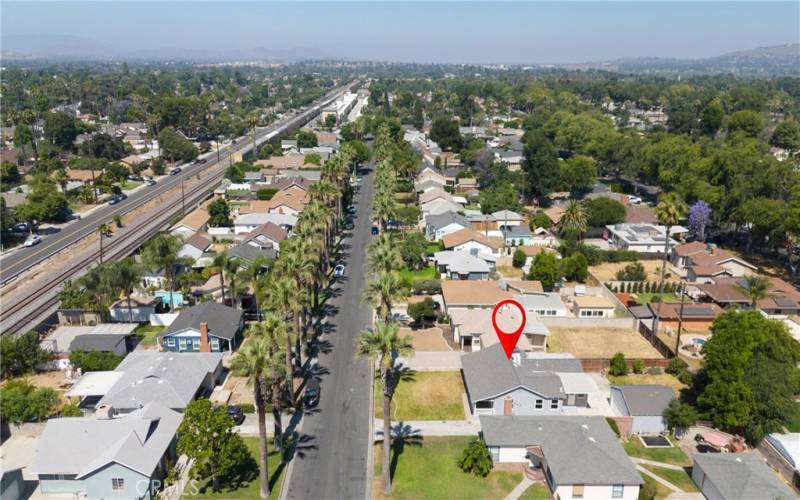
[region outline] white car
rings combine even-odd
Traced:
[[[629,196],[628,199],[629,203],[634,204],[641,204],[643,200],[640,197],[636,196]]]
[[[343,277],[345,273],[345,269],[343,265],[340,264],[335,267],[333,274],[333,277],[338,278]]]
[[[32,247],[41,242],[42,240],[40,236],[36,235],[30,235],[25,241],[23,244],[24,247]]]

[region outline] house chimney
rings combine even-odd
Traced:
[[[503,415],[506,416],[511,416],[513,413],[513,399],[511,396],[508,396],[504,399],[503,404]]]
[[[201,322],[199,326],[200,334],[200,352],[207,352],[205,353],[211,352],[209,337],[208,326],[207,322]]]

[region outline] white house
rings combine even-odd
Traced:
[[[578,295],[571,298],[573,314],[577,317],[590,318],[611,318],[615,316],[615,305],[611,300],[604,296],[600,295]]]
[[[488,237],[481,233],[472,229],[464,229],[445,235],[442,239],[445,250],[462,251],[467,251],[475,255],[487,253],[485,254],[501,255],[503,248],[503,242],[502,238]]]
[[[609,402],[614,416],[627,416],[632,417],[632,432],[636,434],[660,434],[667,431],[667,425],[666,420],[663,416],[663,412],[675,397],[673,390],[669,387],[661,385],[611,385]]]
[[[568,317],[569,313],[564,303],[562,302],[559,294],[551,292],[545,292],[538,294],[528,294],[515,297],[525,309],[528,314],[532,313],[542,317]]]
[[[646,223],[638,223],[634,224],[620,223],[621,224],[607,225],[604,235],[612,246],[622,250],[651,253],[664,253],[665,249],[666,227],[664,226]],[[682,234],[688,231],[680,226],[672,226],[670,232],[670,236]],[[668,243],[668,251],[678,244],[671,236]]]

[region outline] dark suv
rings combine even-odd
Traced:
[[[305,406],[310,407],[315,407],[318,405],[320,396],[320,385],[318,379],[311,379],[306,386],[305,391],[304,398]]]
[[[245,415],[242,410],[240,406],[236,405],[227,406],[227,413],[233,420],[236,425],[241,425],[245,419]]]

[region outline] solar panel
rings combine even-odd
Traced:
[[[797,302],[789,298],[783,297],[778,297],[773,299],[776,304],[781,307],[795,307],[798,305]]]
[[[701,307],[697,308],[685,308],[683,312],[683,316],[713,316],[714,312],[713,308],[709,307]]]

